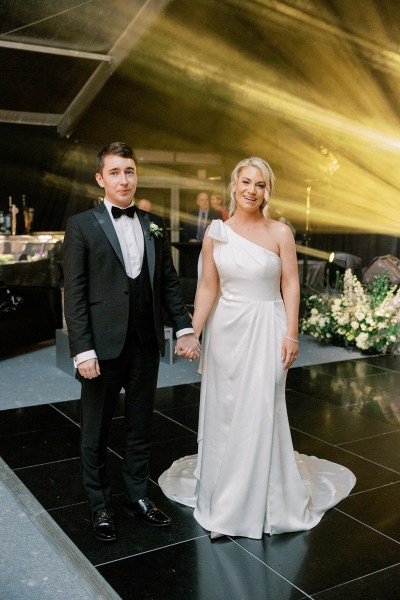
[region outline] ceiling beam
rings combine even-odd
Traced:
[[[31,52],[44,53],[50,55],[59,55],[68,57],[93,60],[98,61],[111,62],[111,56],[107,54],[101,54],[55,47],[46,46],[46,45],[29,44],[25,43],[0,40],[0,47],[17,50],[27,51]]]
[[[32,125],[51,126],[57,126],[62,118],[62,114],[47,113],[29,112],[10,110],[4,110],[0,109],[0,122],[8,123]]]
[[[58,125],[58,132],[61,137],[69,136],[75,123],[85,111],[113,73],[152,24],[164,7],[171,0],[147,0],[140,9],[111,49],[109,53],[112,59],[110,63],[103,63],[99,65],[66,110]]]

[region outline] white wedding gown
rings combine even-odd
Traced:
[[[286,317],[280,290],[281,263],[278,256],[237,234],[220,220],[212,221],[208,234],[214,240],[214,257],[220,277],[221,295],[203,333],[202,377],[198,437],[198,455],[181,458],[159,477],[159,483],[165,495],[173,500],[194,507],[194,517],[205,529],[227,535],[261,538],[263,533],[274,534],[310,529],[318,523],[325,512],[349,494],[355,483],[355,476],[346,468],[328,461],[299,454],[293,450],[285,403],[285,376],[280,355],[282,339],[286,331]]]

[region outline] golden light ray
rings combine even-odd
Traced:
[[[324,26],[302,19],[308,30],[307,47],[293,57],[297,67],[283,67],[270,53],[282,43],[295,45],[299,33],[293,25],[293,14],[286,15],[280,10],[280,21],[273,26],[281,28],[283,16],[291,19],[291,28],[284,40],[277,35],[263,58],[241,51],[214,34],[199,30],[196,35],[182,24],[163,18],[157,32],[158,58],[149,75],[152,85],[185,95],[188,99],[207,90],[206,100],[210,108],[225,106],[236,128],[242,123],[244,132],[239,147],[232,148],[232,153],[259,154],[282,167],[284,174],[278,181],[276,200],[286,209],[292,211],[296,221],[304,212],[304,196],[308,178],[318,182],[313,199],[312,220],[313,226],[396,234],[400,235],[400,170],[398,164],[400,157],[400,122],[390,101],[373,73],[357,55],[354,48],[359,48],[387,58],[386,68],[400,62],[400,54],[355,36],[341,35],[338,28],[326,25],[329,34],[323,39]],[[333,148],[340,168],[332,177],[324,171],[324,161],[317,146],[322,142]],[[267,8],[282,8],[283,3],[267,1],[249,2],[245,5],[254,11],[254,20]],[[134,59],[143,68],[151,62],[151,47],[143,45]],[[391,85],[400,92],[399,69],[394,69]],[[290,134],[279,139],[279,126]],[[380,36],[385,35],[380,25]],[[307,79],[314,83],[306,86]]]

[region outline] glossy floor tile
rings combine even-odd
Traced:
[[[150,462],[150,477],[156,482],[161,473],[170,467],[173,462],[184,456],[192,455],[197,453],[197,436],[193,433],[191,436],[179,439],[153,443],[152,446]]]
[[[400,355],[391,355],[389,356],[382,356],[368,357],[366,360],[367,363],[383,369],[396,371],[400,373]]]
[[[262,540],[236,539],[237,543],[246,549],[258,559],[310,595],[314,594],[336,585],[342,585],[354,579],[398,563],[400,547],[396,542],[367,527],[363,524],[334,509],[325,515],[319,525],[309,531],[270,537],[264,536]]]
[[[165,409],[175,409],[185,408],[189,406],[199,406],[199,386],[195,384],[191,384],[189,385],[182,385],[165,388],[159,388],[157,391],[155,405],[155,409],[161,412]]]
[[[1,411],[0,420],[0,454],[63,530],[119,594],[123,600],[278,600],[310,598],[321,600],[374,599],[383,600],[395,598],[400,584],[400,364],[400,357],[367,357],[363,359],[291,369],[288,376],[287,406],[294,448],[301,453],[318,456],[348,467],[356,474],[357,482],[350,496],[325,515],[318,526],[309,531],[264,537],[260,540],[224,538],[211,543],[209,536],[196,522],[191,509],[170,501],[163,496],[157,484],[158,477],[174,460],[197,452],[196,437],[200,388],[197,383],[158,389],[155,405],[149,495],[173,520],[170,528],[152,528],[126,513],[123,507],[124,488],[121,468],[124,442],[124,395],[120,395],[110,432],[108,465],[119,540],[110,544],[101,543],[92,536],[89,510],[82,487],[79,454],[79,401],[73,399],[42,406]]]
[[[86,503],[86,498],[82,483],[81,467],[79,458],[72,458],[72,459],[25,467],[16,469],[15,472],[21,480],[42,505],[42,506],[48,510],[80,503]],[[122,493],[124,490],[124,486],[122,474],[122,460],[112,452],[108,452],[108,471],[112,487],[113,493]]]
[[[322,398],[326,401],[342,407],[346,407],[359,414],[365,414],[386,422],[393,423],[400,426],[400,411],[398,407],[400,402],[400,372],[388,371],[364,364],[361,371],[373,369],[376,371],[360,376],[354,376],[345,378],[338,374],[333,376],[327,373],[305,368],[290,378],[289,388],[318,400]]]
[[[66,422],[68,427],[60,427],[56,429],[33,431],[21,434],[4,437],[0,437],[0,455],[7,464],[13,469],[25,466],[29,466],[52,462],[77,457],[79,456],[79,428],[75,425],[70,425]]]
[[[370,437],[363,439],[341,444],[342,448],[368,460],[376,464],[381,465],[398,473],[400,472],[400,430]]]
[[[120,561],[115,565],[100,566],[99,570],[123,598],[176,600],[180,599],[201,600],[265,600],[269,599],[292,600],[303,598],[304,594],[276,573],[254,558],[236,544],[230,541],[212,543],[208,537],[192,540],[150,553],[140,555]]]
[[[347,599],[378,600],[393,600],[399,596],[398,592],[400,585],[400,563],[398,565],[381,570],[377,572],[352,581],[342,586],[334,587],[324,592],[319,593],[313,596],[316,600],[342,600]]]
[[[396,482],[385,486],[358,493],[353,495],[342,502],[339,507],[340,511],[384,534],[390,538],[400,543],[400,519],[398,513],[400,505],[400,482]]]
[[[343,407],[337,406],[327,401],[311,397],[293,390],[287,390],[287,404],[290,426],[330,443],[339,444],[368,438],[377,435],[398,431],[400,427],[396,425],[383,422],[371,416],[357,414]]]

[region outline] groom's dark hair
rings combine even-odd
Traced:
[[[97,172],[101,174],[104,166],[104,158],[108,155],[116,155],[121,156],[125,158],[131,158],[134,162],[136,166],[137,160],[134,152],[131,147],[127,144],[123,142],[112,142],[103,147],[99,152],[96,159],[96,164]]]

